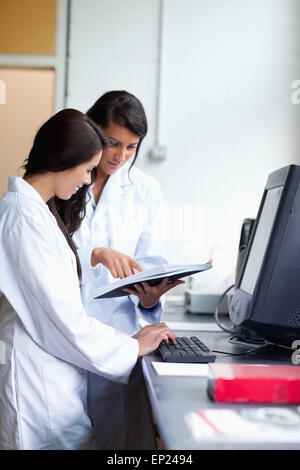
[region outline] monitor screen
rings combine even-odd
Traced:
[[[284,186],[273,188],[267,191],[263,207],[259,219],[255,234],[245,268],[240,284],[240,289],[252,295],[253,294],[256,283],[261,267],[266,249],[273,226],[283,187]]]
[[[300,339],[300,290],[299,286],[300,268],[300,166],[290,165],[274,172],[269,175],[262,198],[258,213],[242,264],[240,276],[231,301],[229,311],[231,320],[237,329],[246,336],[248,332],[277,343],[290,345],[294,339]]]

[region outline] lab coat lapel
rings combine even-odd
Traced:
[[[48,207],[45,202],[37,191],[28,183],[21,177],[17,176],[9,176],[8,183],[8,191],[10,191],[20,193],[34,200],[38,203],[43,206],[47,209]]]
[[[95,212],[95,214],[100,211],[104,210],[106,207],[109,213],[109,207],[111,203],[117,199],[122,197],[122,195],[133,185],[129,179],[128,174],[129,163],[126,163],[122,168],[114,174],[110,176],[104,188]]]
[[[127,163],[109,178],[104,188],[96,208],[93,222],[100,225],[104,238],[103,237],[103,244],[106,237],[106,246],[111,247],[116,246],[116,240],[118,241],[122,235],[119,231],[123,232],[122,228],[126,222],[126,208],[124,205],[128,199],[126,196],[128,191],[129,191],[134,187],[128,177],[128,170],[129,166]]]
[[[92,190],[93,186],[92,184],[88,189],[87,193],[86,194],[86,210],[85,217],[88,219],[92,219],[93,215],[94,215],[93,202],[93,194]]]
[[[119,178],[116,178],[118,171],[115,175],[110,176],[103,189],[102,193],[98,202],[94,211],[93,207],[94,203],[93,186],[91,185],[87,193],[86,203],[87,201],[86,210],[86,215],[89,219],[98,217],[102,215],[109,206],[112,200],[122,196],[123,192],[123,187],[120,183]]]

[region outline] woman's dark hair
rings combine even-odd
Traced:
[[[87,116],[91,119],[104,130],[113,122],[126,128],[139,137],[139,142],[136,150],[134,159],[129,169],[130,170],[136,160],[142,141],[146,134],[148,129],[147,120],[143,106],[139,100],[133,95],[125,91],[110,91],[101,96],[87,112]],[[71,237],[80,226],[85,215],[87,186],[84,186],[75,193],[69,201],[63,201],[55,198],[57,209]],[[95,179],[96,175],[96,168],[92,173],[92,183]],[[109,145],[107,143],[104,148]]]
[[[123,90],[118,90],[114,91],[110,91],[102,95],[87,112],[87,115],[105,130],[109,125],[112,122],[126,128],[140,138],[133,161],[129,169],[129,171],[134,164],[138,155],[142,141],[146,134],[148,129],[147,119],[143,105],[135,96]]]
[[[94,123],[93,120],[86,115],[74,109],[66,109],[57,113],[48,120],[38,131],[35,137],[31,151],[23,166],[25,170],[24,178],[47,172],[58,172],[70,169],[88,161],[95,155],[102,151],[106,146],[106,140],[101,128]],[[73,214],[74,206],[53,196],[47,203],[57,222],[76,258],[78,276],[81,280],[81,268],[77,251],[71,237],[69,229],[74,222],[74,218]],[[85,214],[85,204],[86,190],[87,186],[84,186],[85,192],[82,187],[80,199],[75,201],[76,206],[80,208],[82,219]]]

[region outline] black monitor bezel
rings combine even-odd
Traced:
[[[278,170],[270,174],[268,178],[251,235],[247,246],[246,251],[237,281],[236,288],[232,300],[230,308],[230,317],[232,322],[239,328],[245,328],[254,331],[262,331],[264,336],[270,334],[273,338],[281,334],[277,329],[276,323],[264,323],[264,303],[266,299],[264,295],[268,290],[270,281],[284,235],[284,232],[288,222],[289,214],[288,208],[292,206],[299,182],[300,178],[300,168],[296,165],[289,165]],[[277,187],[283,187],[281,197],[278,206],[267,246],[265,252],[260,270],[257,277],[253,294],[250,294],[240,289],[240,288],[258,226],[260,222],[260,218],[268,191]],[[282,335],[283,343],[285,333],[282,331]],[[239,315],[241,311],[244,315]]]

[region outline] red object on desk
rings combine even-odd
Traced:
[[[230,364],[218,363],[210,364],[210,371],[208,385],[208,392],[210,397],[217,402],[259,403],[286,403],[293,404],[300,403],[300,366],[270,365]]]

